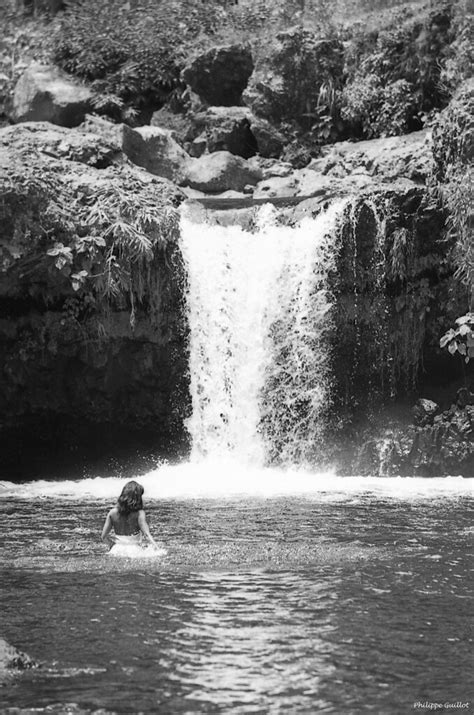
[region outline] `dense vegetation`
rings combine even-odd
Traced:
[[[0,76],[5,92],[15,77],[15,65],[28,48],[27,36],[35,55],[48,55],[61,67],[91,84],[96,92],[96,110],[114,118],[130,120],[143,109],[160,107],[181,85],[180,72],[191,56],[200,49],[220,43],[243,41],[250,43],[257,69],[264,69],[272,53],[301,93],[309,96],[303,111],[299,100],[295,105],[299,118],[289,116],[298,129],[311,130],[309,139],[322,143],[349,136],[368,138],[406,132],[424,126],[432,111],[444,107],[460,80],[469,73],[472,59],[469,38],[469,17],[461,0],[401,3],[360,0],[357,5],[339,0],[311,0],[250,3],[244,0],[235,4],[221,0],[169,0],[101,0],[70,0],[45,32],[41,15],[38,11],[36,34],[32,25],[24,30],[16,22],[11,28],[3,17],[7,30],[2,49],[2,64],[5,70]],[[314,79],[314,57],[320,63],[317,43],[323,40],[344,48],[341,56],[327,65],[320,80]],[[275,35],[292,28],[292,43],[285,42],[284,58],[275,46]],[[290,92],[287,101],[288,107],[294,98]]]
[[[6,292],[17,296],[22,289],[28,299],[39,305],[45,301],[51,305],[63,304],[67,315],[73,314],[74,319],[99,312],[111,304],[129,308],[133,327],[136,310],[145,298],[150,299],[151,270],[157,251],[165,249],[168,242],[176,237],[178,228],[177,212],[173,208],[173,191],[159,181],[145,185],[124,168],[112,167],[102,170],[107,180],[94,185],[63,179],[61,165],[39,165],[32,156],[29,168],[13,166],[0,183],[0,216],[3,236],[15,236],[15,243],[2,242],[0,258],[7,275]]]
[[[467,30],[461,7],[452,2],[412,3],[402,7],[383,11],[374,25],[374,18],[346,26],[333,15],[330,2],[294,3],[258,3],[254,6],[213,2],[138,0],[134,2],[81,0],[69,4],[52,43],[53,59],[64,69],[92,83],[98,94],[97,108],[112,114],[125,107],[136,111],[150,104],[157,109],[180,83],[180,70],[192,53],[207,45],[243,39],[250,42],[258,69],[275,55],[274,32],[293,27],[292,41],[276,59],[298,90],[308,98],[304,107],[299,99],[294,103],[291,91],[286,103],[295,107],[295,123],[320,132],[323,143],[343,134],[368,138],[406,132],[423,126],[430,112],[445,105],[453,89],[454,80],[468,69],[467,44],[460,39]],[[317,43],[322,40],[344,42],[344,52],[326,65],[319,81],[313,77],[321,61]]]

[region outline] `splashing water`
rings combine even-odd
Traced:
[[[347,202],[339,200],[315,219],[305,218],[295,227],[277,225],[277,216],[273,207],[265,205],[258,212],[255,231],[246,231],[237,225],[227,227],[195,223],[184,213],[182,220],[182,252],[187,265],[189,285],[190,361],[191,391],[193,412],[188,424],[193,446],[192,460],[197,461],[211,455],[215,458],[231,458],[243,465],[262,465],[271,460],[287,465],[306,463],[322,431],[323,416],[330,399],[329,341],[331,299],[328,289],[328,276],[335,267],[337,228]]]

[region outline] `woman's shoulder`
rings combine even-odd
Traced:
[[[109,514],[110,517],[114,517],[119,515],[119,511],[117,506],[115,506],[110,509]]]

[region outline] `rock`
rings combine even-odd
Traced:
[[[316,174],[306,169],[292,171],[292,174],[281,176],[274,176],[258,183],[254,193],[254,198],[275,197],[295,197],[299,196],[308,198],[325,194],[344,193],[344,187],[340,186],[333,180],[327,177]],[[345,191],[350,192],[353,188],[346,188]]]
[[[193,141],[186,144],[186,148],[190,156],[194,158],[200,158],[206,151],[208,147],[207,136],[203,133],[193,140]]]
[[[67,127],[75,127],[83,121],[85,116],[92,108],[92,93],[88,88],[74,80],[53,66],[40,64],[35,62],[30,65],[20,78],[15,88],[13,99],[13,118],[15,122],[36,121],[48,121],[54,124]]]
[[[251,113],[243,107],[209,107],[206,111],[198,113],[192,117],[192,127],[188,132],[187,137],[191,136],[193,140],[191,144],[192,149],[190,153],[197,156],[196,143],[205,140],[207,152],[212,153],[218,151],[226,151],[246,159],[257,154],[257,144],[251,129],[249,118]]]
[[[248,108],[240,107],[214,107],[207,107],[204,111],[190,114],[188,118],[189,124],[184,136],[190,143],[185,145],[190,154],[195,155],[196,151],[195,146],[198,139],[201,143],[205,138],[207,152],[211,153],[224,150],[245,158],[249,158],[257,154],[266,157],[278,157],[282,151],[286,140],[281,133],[267,121],[254,116]]]
[[[323,195],[348,195],[371,189],[376,192],[392,187],[396,193],[409,195],[416,187],[423,186],[430,176],[432,161],[430,138],[427,132],[421,131],[406,136],[372,140],[356,143],[342,142],[324,148],[324,154],[321,158],[313,159],[307,167],[288,171],[289,162],[263,165],[256,157],[249,160],[254,164],[258,163],[263,172],[264,180],[258,183],[254,193],[255,198],[271,197],[313,197]]]
[[[292,165],[288,162],[284,162],[276,159],[266,158],[259,156],[255,156],[250,159],[250,164],[257,167],[262,171],[263,179],[269,179],[273,177],[287,177],[292,173],[293,169]]]
[[[225,151],[220,151],[213,154],[203,156],[188,163],[187,170],[183,185],[209,193],[221,193],[228,190],[242,191],[246,185],[254,185],[263,177],[260,170],[252,166],[242,158]]]
[[[197,56],[182,72],[182,79],[188,84],[190,88],[209,104],[214,105],[230,106],[239,104],[244,90],[253,71],[253,60],[249,47],[241,44],[215,47]]]
[[[100,169],[77,160],[91,140],[95,149],[98,136],[39,122],[33,126],[18,124],[0,131],[0,254],[0,438],[2,445],[0,476],[10,480],[27,476],[38,469],[42,474],[63,461],[75,467],[117,448],[138,452],[143,439],[157,451],[186,441],[180,413],[187,404],[186,318],[182,306],[182,265],[176,241],[178,217],[175,208],[186,198],[174,184],[126,161]],[[132,284],[137,290],[133,315],[128,302],[127,273],[113,274],[99,287],[108,251],[116,251],[112,269],[120,259],[119,250],[131,251],[134,245],[133,225],[138,226],[137,249],[144,262]],[[118,277],[126,283],[116,298],[108,292],[108,279],[116,292]],[[58,151],[66,133],[71,150]],[[150,214],[149,229],[139,216]],[[55,153],[42,151],[42,147],[53,147]],[[171,229],[162,233],[165,222]]]
[[[134,164],[141,166],[154,175],[166,178],[176,183],[180,183],[186,173],[186,165],[189,160],[189,156],[172,137],[169,131],[156,127],[146,126],[133,129],[123,124],[122,133],[122,147],[125,154]]]
[[[276,122],[284,120],[294,121],[304,128],[309,128],[320,97],[320,89],[325,83],[336,88],[342,79],[343,65],[343,45],[338,39],[321,40],[317,32],[296,27],[277,34],[270,53],[260,59],[243,97],[245,104],[251,108],[254,114]]]
[[[357,466],[362,474],[375,473],[384,476],[419,476],[432,477],[462,475],[470,478],[474,473],[474,405],[459,406],[455,405],[441,413],[436,414],[439,409],[435,402],[424,400],[418,400],[413,410],[417,426],[399,427],[391,430],[380,439],[371,440],[372,448],[369,452],[365,449],[361,450]]]
[[[76,128],[80,131],[89,134],[94,134],[101,138],[104,144],[111,146],[118,151],[122,151],[122,141],[123,125],[120,123],[114,123],[103,117],[87,114],[83,122]]]
[[[2,638],[0,638],[0,681],[4,679],[8,672],[14,670],[24,670],[38,667],[38,664],[29,656],[23,652],[19,651]]]
[[[151,126],[158,127],[169,131],[172,138],[182,146],[187,139],[190,126],[190,121],[185,111],[179,112],[173,111],[166,105],[153,113],[150,123]],[[198,111],[204,111],[201,105]]]
[[[359,173],[378,181],[387,182],[392,182],[401,178],[405,178],[417,183],[426,183],[432,173],[433,165],[431,146],[431,137],[428,131],[425,130],[402,136],[390,137],[356,142],[341,142],[324,147],[322,157],[312,160],[306,168],[330,177],[343,178]]]
[[[457,391],[456,399],[456,403],[458,407],[462,409],[469,405],[474,405],[474,393],[464,386]]]
[[[251,114],[249,119],[251,132],[256,141],[258,154],[263,157],[268,158],[279,158],[286,144],[286,139],[280,131],[268,121],[260,117],[257,117]]]
[[[88,132],[72,132],[68,129],[50,124],[46,122],[27,122],[5,128],[0,134],[0,145],[19,151],[31,150],[53,158],[77,162],[101,169],[121,161],[122,153],[95,134]]]
[[[440,409],[437,403],[427,399],[419,398],[412,410],[413,417],[415,425],[424,426],[429,424],[433,424],[434,418]]]
[[[460,168],[472,167],[474,155],[474,139],[472,129],[472,118],[474,111],[474,77],[471,77],[460,84],[447,107],[436,117],[433,130],[433,151],[437,178],[441,181],[449,179],[455,164]]]

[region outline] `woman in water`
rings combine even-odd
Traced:
[[[139,547],[142,533],[155,549],[160,550],[152,536],[148,526],[142,500],[144,489],[141,485],[134,481],[130,481],[124,487],[115,507],[110,510],[106,518],[101,537],[104,542],[111,544],[111,553],[120,551],[116,547]],[[109,533],[114,529],[114,534]]]

